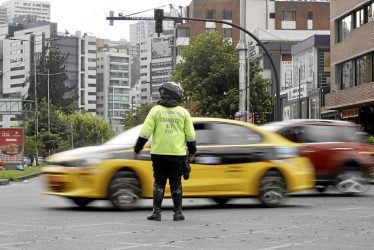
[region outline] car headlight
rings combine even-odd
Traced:
[[[103,162],[104,160],[109,159],[112,157],[108,154],[98,154],[96,155],[87,155],[79,158],[73,159],[75,160],[63,161],[59,162],[47,161],[47,164],[52,165],[57,165],[69,167],[81,167],[92,166],[97,165]]]

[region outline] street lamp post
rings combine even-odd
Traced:
[[[35,35],[32,35],[32,39],[30,41],[33,45],[33,50],[34,74],[34,97],[35,113],[34,111],[35,117],[35,141],[36,165],[38,165],[38,120],[37,93],[37,89],[36,62],[36,50]]]
[[[47,97],[48,105],[47,103],[48,111],[48,132],[50,132],[50,100],[49,102],[50,98],[49,90],[50,92],[49,85],[49,79],[50,81],[49,74],[49,69],[47,69],[47,94],[48,92]]]

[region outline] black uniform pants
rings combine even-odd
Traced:
[[[153,154],[152,153],[151,158],[153,163],[153,167],[155,182],[159,187],[163,189],[166,185],[167,180],[169,177],[169,182],[171,190],[177,190],[181,185],[181,179],[183,167],[185,162],[186,156],[159,155]]]

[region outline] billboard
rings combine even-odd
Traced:
[[[23,128],[0,128],[0,147],[1,151],[0,156],[1,160],[5,163],[6,168],[10,167],[15,166],[23,163],[23,147],[24,143],[23,132]]]

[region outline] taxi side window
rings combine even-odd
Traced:
[[[301,127],[290,127],[292,128],[288,128],[281,131],[280,134],[290,140],[294,142],[299,143],[304,142],[304,129]]]
[[[194,126],[196,134],[196,144],[199,145],[207,145],[216,144],[215,140],[216,140],[212,126],[212,124],[206,123],[195,123]]]
[[[258,133],[250,128],[233,124],[219,123],[215,124],[214,123],[214,128],[217,140],[217,144],[222,145],[238,145],[253,144],[257,144],[262,142],[262,136]]]

